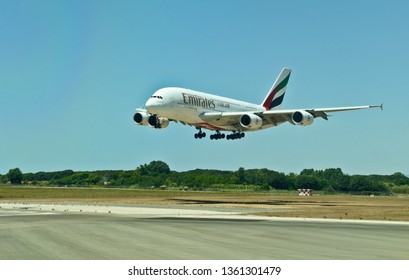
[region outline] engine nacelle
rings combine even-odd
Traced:
[[[245,114],[241,116],[240,121],[241,126],[251,130],[259,129],[262,125],[262,119],[258,116],[254,114]]]
[[[133,119],[136,124],[145,126],[148,125],[148,120],[150,116],[150,115],[144,112],[138,112],[134,114]]]
[[[165,128],[169,125],[169,121],[167,118],[159,117],[155,116],[157,115],[150,115],[148,119],[148,123],[151,127],[158,128]]]
[[[297,111],[293,113],[292,118],[293,122],[298,125],[305,126],[311,125],[313,123],[314,119],[313,115],[305,111]]]

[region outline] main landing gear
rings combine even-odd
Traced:
[[[223,133],[218,132],[220,131],[216,131],[216,134],[214,134],[210,135],[210,139],[212,140],[216,140],[223,139],[225,138],[225,134]]]
[[[199,128],[199,132],[194,134],[195,139],[199,139],[198,138],[200,139],[206,137],[206,133],[205,132],[201,132],[203,131]]]
[[[217,133],[212,135],[210,135],[210,139],[213,140],[225,139],[226,138],[228,140],[234,140],[243,138],[245,135],[245,133],[241,132],[233,132],[233,133],[226,136],[224,133],[220,133],[218,130]]]
[[[225,139],[226,138],[228,140],[233,140],[240,139],[246,136],[245,135],[245,134],[246,133],[238,131],[240,132],[233,131],[233,133],[226,135],[217,130],[215,134],[210,135],[210,139],[213,140]],[[201,128],[196,128],[200,131],[199,132],[194,134],[195,139],[200,139],[206,137],[206,133],[204,132],[202,132]]]
[[[227,140],[233,140],[240,139],[244,137],[245,137],[245,133],[243,132],[233,132],[232,134],[228,135],[227,136]]]

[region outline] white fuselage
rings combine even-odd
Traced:
[[[148,113],[153,114],[173,120],[176,120],[187,124],[214,130],[235,130],[236,128],[232,126],[220,126],[205,122],[200,117],[202,113],[217,112],[247,112],[256,111],[258,112],[267,110],[263,106],[210,94],[183,88],[171,87],[163,88],[155,92],[145,105]]]

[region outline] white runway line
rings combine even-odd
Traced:
[[[51,215],[58,214],[60,213],[44,212],[33,211],[21,210],[16,210],[12,209],[10,210],[2,208],[0,210],[0,217],[5,217],[20,216],[24,216],[43,215]]]
[[[200,217],[217,218],[235,215],[235,216],[239,216],[241,212],[225,212],[194,208],[194,209],[177,208],[155,207],[131,206],[92,205],[84,204],[46,203],[4,203],[0,203],[0,209],[6,209],[26,211],[45,211],[58,212],[81,213],[92,213],[113,214],[146,216],[163,217]]]

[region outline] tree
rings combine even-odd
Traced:
[[[166,174],[170,173],[170,170],[169,165],[162,161],[153,161],[149,163],[148,166],[149,171],[153,173]]]
[[[288,185],[287,187],[286,182],[285,174],[273,171],[270,172],[269,181],[269,185],[274,188],[277,189],[288,189]]]
[[[336,191],[348,191],[349,189],[349,176],[345,175],[340,168],[330,168],[323,171],[323,179],[327,180],[330,187]]]
[[[136,169],[140,174],[140,175],[144,176],[150,174],[169,174],[170,172],[170,170],[169,165],[162,161],[153,161],[146,165],[147,164],[142,165]]]
[[[300,173],[300,175],[315,176],[315,172],[316,173],[314,169],[303,169]]]
[[[371,183],[367,177],[362,175],[353,175],[352,177],[351,175],[350,185],[350,189],[352,192],[356,192],[359,193],[369,189],[371,184]]]
[[[242,167],[241,167],[237,170],[239,171],[236,171],[238,179],[238,183],[241,184],[247,183],[246,182],[245,173],[245,169]]]
[[[315,176],[307,175],[298,175],[296,179],[296,187],[298,188],[313,189],[318,190],[322,189],[322,186],[320,184],[319,180]]]
[[[358,175],[354,175],[351,177],[350,184],[350,188],[351,192],[360,193],[372,193],[379,194],[383,193],[385,194],[389,193],[389,190],[383,184],[383,183],[371,181],[368,177],[369,176]]]
[[[390,176],[389,175],[389,180],[395,184],[398,185],[408,185],[409,183],[409,178],[404,175],[404,174],[400,172],[397,172]]]
[[[21,184],[23,176],[23,175],[19,168],[13,168],[15,169],[10,169],[8,173],[7,172],[7,177],[11,183],[12,184]]]

